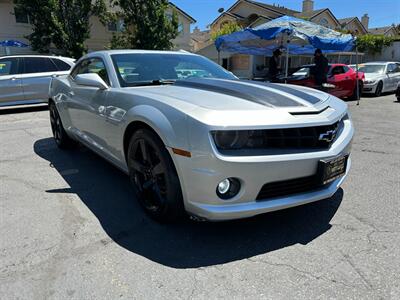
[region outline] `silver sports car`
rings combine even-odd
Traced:
[[[241,218],[330,198],[339,188],[350,168],[350,149],[354,130],[346,103],[326,93],[305,87],[238,80],[234,75],[204,57],[184,52],[118,50],[94,52],[81,58],[68,76],[54,78],[50,86],[49,104],[51,125],[56,143],[61,148],[67,148],[79,141],[128,174],[137,198],[147,213],[157,220],[169,221],[187,214],[209,220],[221,220]]]

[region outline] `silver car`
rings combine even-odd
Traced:
[[[363,89],[363,93],[369,93],[373,94],[378,97],[383,93],[388,92],[392,92],[396,90],[397,86],[400,81],[400,62],[371,62],[359,65],[359,71],[364,73],[365,79]]]
[[[350,150],[354,130],[346,104],[338,98],[320,91],[300,86],[273,84],[239,80],[232,74],[204,57],[188,53],[153,51],[116,50],[95,52],[81,58],[68,76],[53,78],[50,88],[49,106],[51,126],[57,146],[67,148],[79,141],[106,159],[129,175],[137,198],[147,213],[155,219],[165,221],[175,220],[186,213],[209,220],[222,220],[242,218],[329,198],[338,190],[350,168]]]
[[[31,104],[47,102],[48,96],[49,85],[52,77],[68,74],[74,63],[74,59],[65,57],[45,56],[25,56],[12,56],[0,57],[0,106],[16,105],[23,104]]]

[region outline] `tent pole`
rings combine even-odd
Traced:
[[[357,39],[356,41],[356,72],[356,89],[357,89],[356,93],[357,101],[357,105],[361,104],[360,103],[359,84],[358,76],[359,74],[359,70],[358,61],[359,61],[358,56],[358,52]]]
[[[287,43],[286,56],[285,73],[285,85],[287,82],[289,67],[289,41],[290,43],[289,39],[289,35],[288,37]]]

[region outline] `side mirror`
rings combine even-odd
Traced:
[[[88,73],[86,74],[80,74],[75,77],[75,80],[76,84],[84,86],[94,87],[103,90],[108,89],[108,86],[104,81],[98,74],[94,73]]]

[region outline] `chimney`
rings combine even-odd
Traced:
[[[302,12],[309,12],[314,10],[314,1],[312,0],[303,0],[303,5]]]
[[[366,29],[368,30],[369,22],[369,18],[368,14],[364,14],[361,19],[361,22]]]

